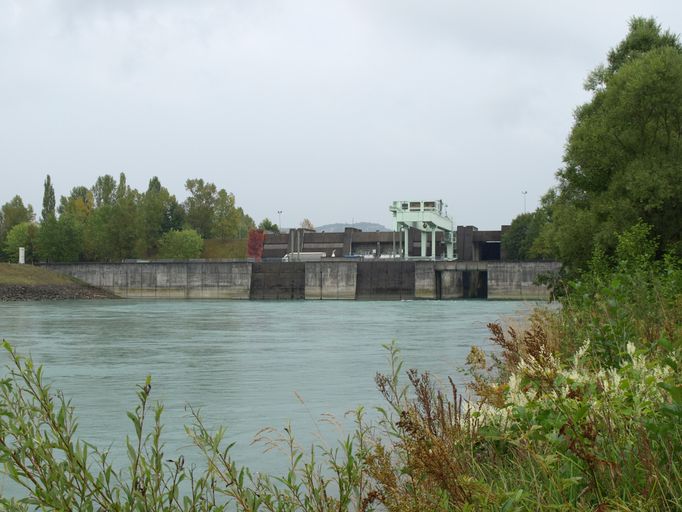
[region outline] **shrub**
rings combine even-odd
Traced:
[[[185,229],[180,231],[174,230],[166,232],[159,241],[159,248],[158,257],[164,259],[191,259],[200,257],[203,247],[203,241],[198,232],[192,229]]]
[[[4,251],[9,262],[18,262],[19,248],[25,247],[25,257],[26,261],[33,261],[34,257],[34,249],[35,241],[37,236],[38,228],[35,224],[29,222],[25,222],[16,225],[9,231],[5,240]]]

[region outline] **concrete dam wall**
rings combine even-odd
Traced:
[[[340,259],[310,262],[263,262],[259,263],[236,261],[136,262],[110,264],[102,263],[46,264],[46,268],[71,276],[125,298],[281,299],[388,300],[481,298],[495,299],[546,300],[550,294],[545,286],[536,284],[538,275],[558,272],[561,264],[554,262],[508,262],[382,261],[353,261]]]

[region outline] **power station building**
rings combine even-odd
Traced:
[[[503,261],[506,257],[502,241],[502,234],[509,226],[504,226],[499,230],[479,230],[474,226],[455,226],[447,215],[442,201],[396,201],[389,207],[394,219],[393,231],[364,232],[348,226],[343,232],[320,232],[303,228],[293,229],[286,233],[268,233],[265,238],[263,256],[265,260],[281,259],[288,254],[319,253],[327,257],[375,259],[457,260],[462,261]]]

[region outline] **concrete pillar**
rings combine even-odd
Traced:
[[[419,261],[415,263],[415,299],[436,299],[436,275],[433,262]]]
[[[25,264],[25,248],[23,247],[19,247],[19,251],[18,262],[20,264]]]
[[[404,244],[404,259],[408,259],[410,251],[409,248],[409,228],[405,227],[405,232],[404,239],[405,237]]]
[[[434,228],[432,231],[432,243],[431,247],[432,253],[432,260],[436,261],[436,231]]]
[[[449,260],[453,259],[454,255],[454,241],[448,241],[446,245],[447,255],[447,259]],[[451,236],[455,236],[453,235],[451,234]]]
[[[421,257],[426,259],[427,253],[428,234],[424,231],[420,231],[421,238],[420,245]]]

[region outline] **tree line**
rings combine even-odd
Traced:
[[[125,173],[120,173],[118,180],[108,174],[98,177],[93,187],[78,186],[73,188],[67,196],[62,196],[57,205],[52,179],[48,174],[45,180],[41,214],[38,222],[31,205],[26,205],[20,196],[16,196],[0,208],[0,244],[2,259],[17,261],[19,247],[25,247],[27,261],[118,261],[128,258],[195,258],[201,256],[204,239],[233,240],[246,238],[249,230],[255,227],[254,220],[235,204],[235,195],[202,179],[188,179],[184,185],[189,197],[181,204],[155,176],[151,179],[146,190],[141,192],[128,185]],[[265,219],[270,228],[277,227]]]
[[[608,258],[614,256],[618,235],[640,223],[649,226],[659,254],[682,255],[682,109],[682,47],[678,36],[662,29],[653,18],[632,18],[626,38],[608,53],[607,63],[593,70],[585,82],[585,89],[591,93],[591,100],[576,109],[574,125],[566,143],[563,167],[557,172],[558,184],[544,195],[539,208],[515,218],[502,238],[511,259],[557,259],[573,270],[585,269],[595,253]]]

